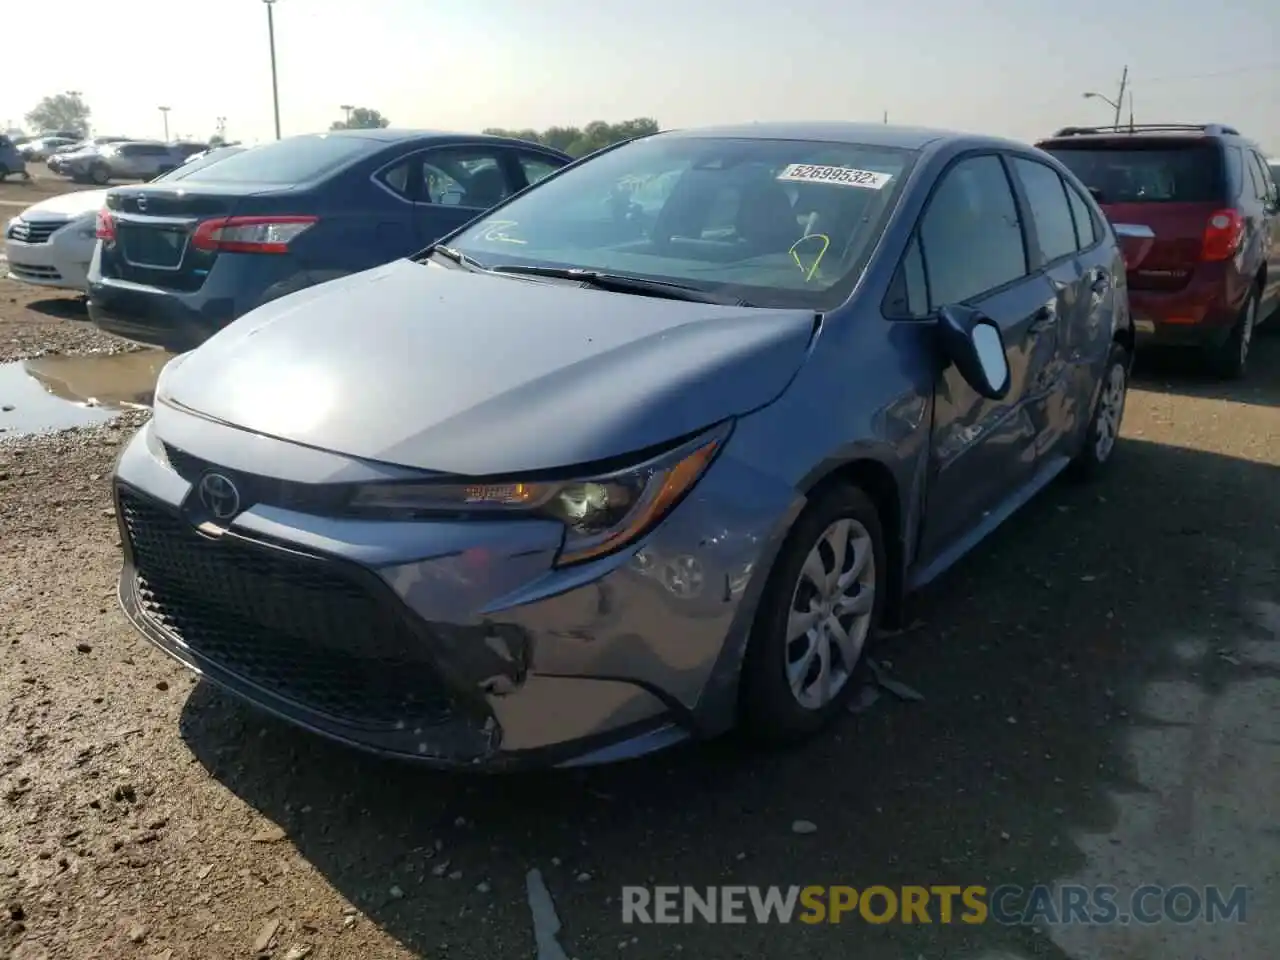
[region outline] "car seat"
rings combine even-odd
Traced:
[[[507,196],[506,182],[501,170],[495,166],[481,168],[473,174],[467,183],[464,204],[469,207],[486,209],[495,205]]]

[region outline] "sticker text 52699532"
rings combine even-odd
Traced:
[[[878,190],[882,188],[892,180],[892,175],[888,174],[845,167],[807,164],[790,164],[776,178],[781,181],[804,182],[816,182]]]

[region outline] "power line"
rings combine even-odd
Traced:
[[[1275,61],[1270,63],[1200,74],[1182,74],[1142,79],[1143,84],[1209,79],[1220,77],[1227,77],[1280,70],[1280,61]]]

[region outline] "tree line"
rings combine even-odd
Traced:
[[[643,117],[614,123],[596,120],[583,126],[553,126],[541,131],[532,128],[518,129],[486,128],[483,133],[511,137],[543,144],[578,158],[620,141],[657,133],[660,127],[654,118]],[[68,91],[44,97],[24,118],[36,132],[72,131],[87,137],[90,127],[91,110],[79,91]],[[388,128],[390,120],[376,109],[360,106],[343,107],[345,116],[331,124],[330,130]],[[225,132],[220,128],[210,142],[225,142]]]

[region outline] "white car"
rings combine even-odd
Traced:
[[[26,209],[5,226],[4,241],[10,279],[42,286],[83,292],[86,286],[88,269],[96,243],[95,233],[97,212],[104,206],[106,189],[74,192],[44,200]]]

